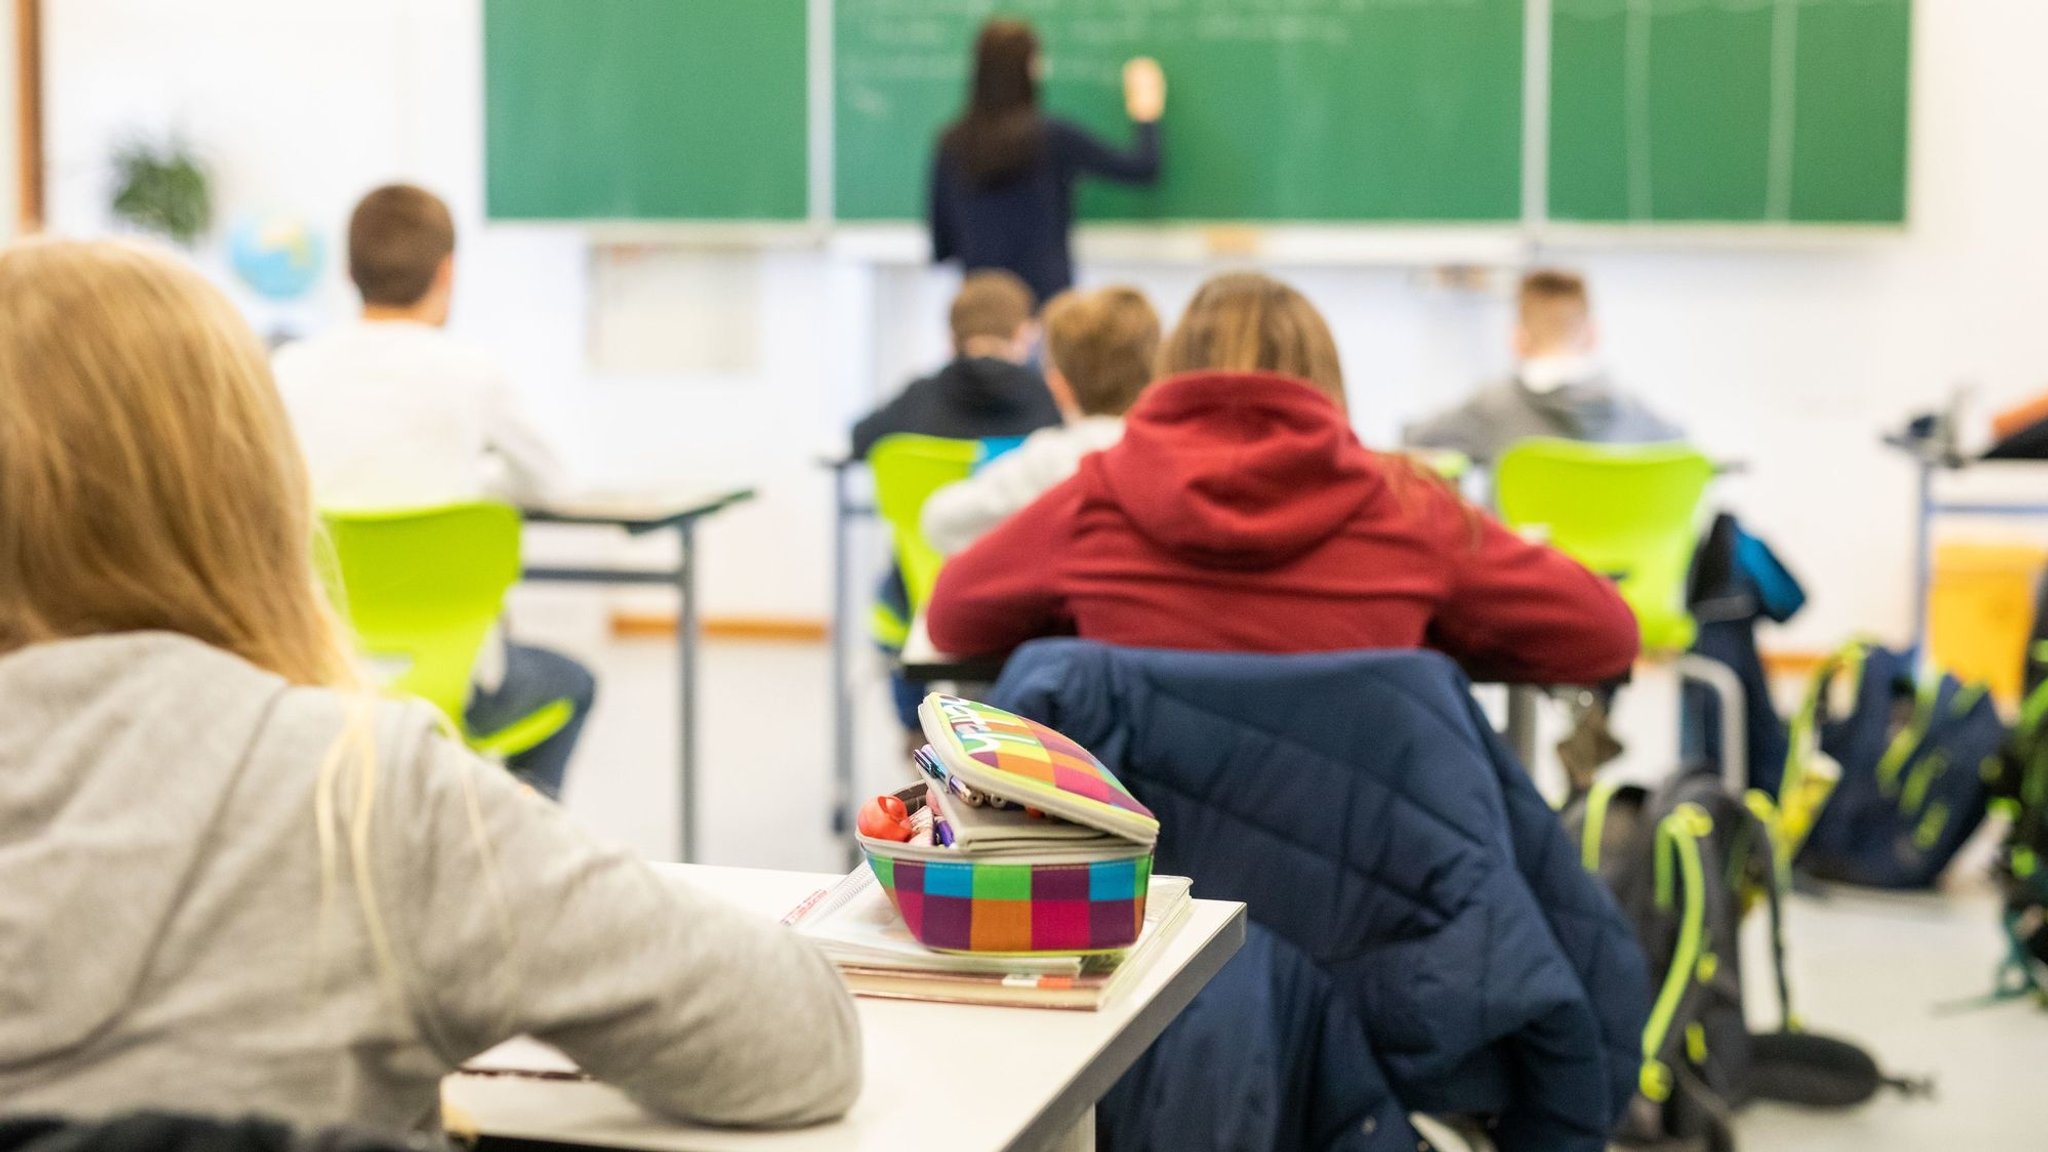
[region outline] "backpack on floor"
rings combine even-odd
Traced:
[[[1909,656],[1859,640],[1834,653],[1817,671],[1792,726],[1792,746],[1778,802],[1786,816],[1784,828],[1801,871],[1820,879],[1891,889],[1930,888],[1985,817],[1988,801],[1987,780],[1994,775],[2007,731],[1986,689],[1943,673],[1917,680]]]
[[[1885,1085],[1913,1086],[1886,1078],[1867,1054],[1851,1043],[1803,1032],[1792,1010],[1785,960],[1781,899],[1787,876],[1775,832],[1776,809],[1761,792],[1740,801],[1724,791],[1716,774],[1694,771],[1656,789],[1600,783],[1567,806],[1561,817],[1581,849],[1582,865],[1602,878],[1634,925],[1649,962],[1657,997],[1643,1037],[1639,1092],[1615,1138],[1625,1145],[1727,1152],[1735,1147],[1731,1113],[1751,1100],[1768,1098],[1824,1108],[1861,1103]],[[1773,973],[1782,1030],[1752,1034],[1744,1014],[1739,932],[1745,913],[1759,902],[1768,908]]]
[[[2048,1006],[2048,683],[2038,679],[2037,669],[2048,662],[2048,645],[2039,637],[2048,615],[2045,611],[2037,619],[2028,657],[2028,695],[2003,751],[1990,786],[1992,809],[2006,815],[2010,825],[1997,857],[1996,871],[2004,896],[2003,923],[2009,950],[2000,967],[1994,998],[2003,1000],[2030,994]]]

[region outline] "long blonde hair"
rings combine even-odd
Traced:
[[[348,641],[315,576],[310,485],[260,343],[226,298],[177,258],[138,245],[110,242],[32,241],[0,251],[0,654],[50,640],[141,630],[170,630],[231,652],[298,685],[350,685],[354,680]]]
[[[33,241],[0,251],[0,655],[38,642],[139,630],[177,632],[233,653],[297,685],[343,688],[347,719],[319,766],[313,817],[322,870],[314,989],[323,981],[328,923],[345,860],[381,977],[395,1001],[403,978],[375,892],[369,841],[378,787],[374,702],[356,669],[351,642],[317,575],[311,485],[261,344],[227,299],[175,256],[131,243]],[[489,861],[473,793],[468,800],[472,831]]]
[[[1162,377],[1195,371],[1273,372],[1291,376],[1310,384],[1344,409],[1346,402],[1343,376],[1335,342],[1324,319],[1309,301],[1289,285],[1258,273],[1238,272],[1216,275],[1201,286],[1159,354],[1159,373]]]

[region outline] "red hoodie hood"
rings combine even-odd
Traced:
[[[1122,443],[1094,458],[1109,494],[1146,538],[1181,559],[1205,567],[1249,569],[1273,568],[1312,550],[1340,530],[1383,485],[1377,471],[1338,406],[1310,385],[1292,377],[1266,373],[1194,373],[1171,378],[1154,385],[1129,415]]]

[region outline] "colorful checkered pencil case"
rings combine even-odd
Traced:
[[[1054,730],[987,705],[933,692],[920,707],[920,721],[930,745],[916,757],[925,782],[897,793],[912,814],[931,803],[931,821],[946,843],[910,844],[861,835],[858,842],[868,863],[918,941],[937,950],[983,953],[1082,953],[1120,950],[1136,942],[1141,929],[1159,823],[1090,752]]]

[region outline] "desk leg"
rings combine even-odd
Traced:
[[[1091,1105],[1071,1130],[1049,1148],[1046,1152],[1095,1152],[1096,1144],[1096,1109]]]
[[[849,684],[850,664],[849,639],[851,610],[848,591],[850,562],[848,468],[834,469],[835,507],[832,573],[831,667],[833,722],[833,759],[834,781],[831,820],[832,832],[846,844],[850,867],[853,863],[850,818],[853,805],[855,767],[853,703]]]
[[[695,519],[684,519],[677,525],[681,553],[677,570],[679,609],[677,640],[679,659],[680,728],[679,737],[679,840],[680,860],[685,863],[695,862],[696,839],[695,834],[698,811],[696,792],[697,692],[697,665],[700,630],[695,590],[696,574]]]
[[[1912,617],[1913,624],[1909,647],[1917,661],[1924,663],[1931,655],[1928,643],[1928,618],[1932,573],[1933,463],[1922,460],[1919,470],[1916,517]]]

